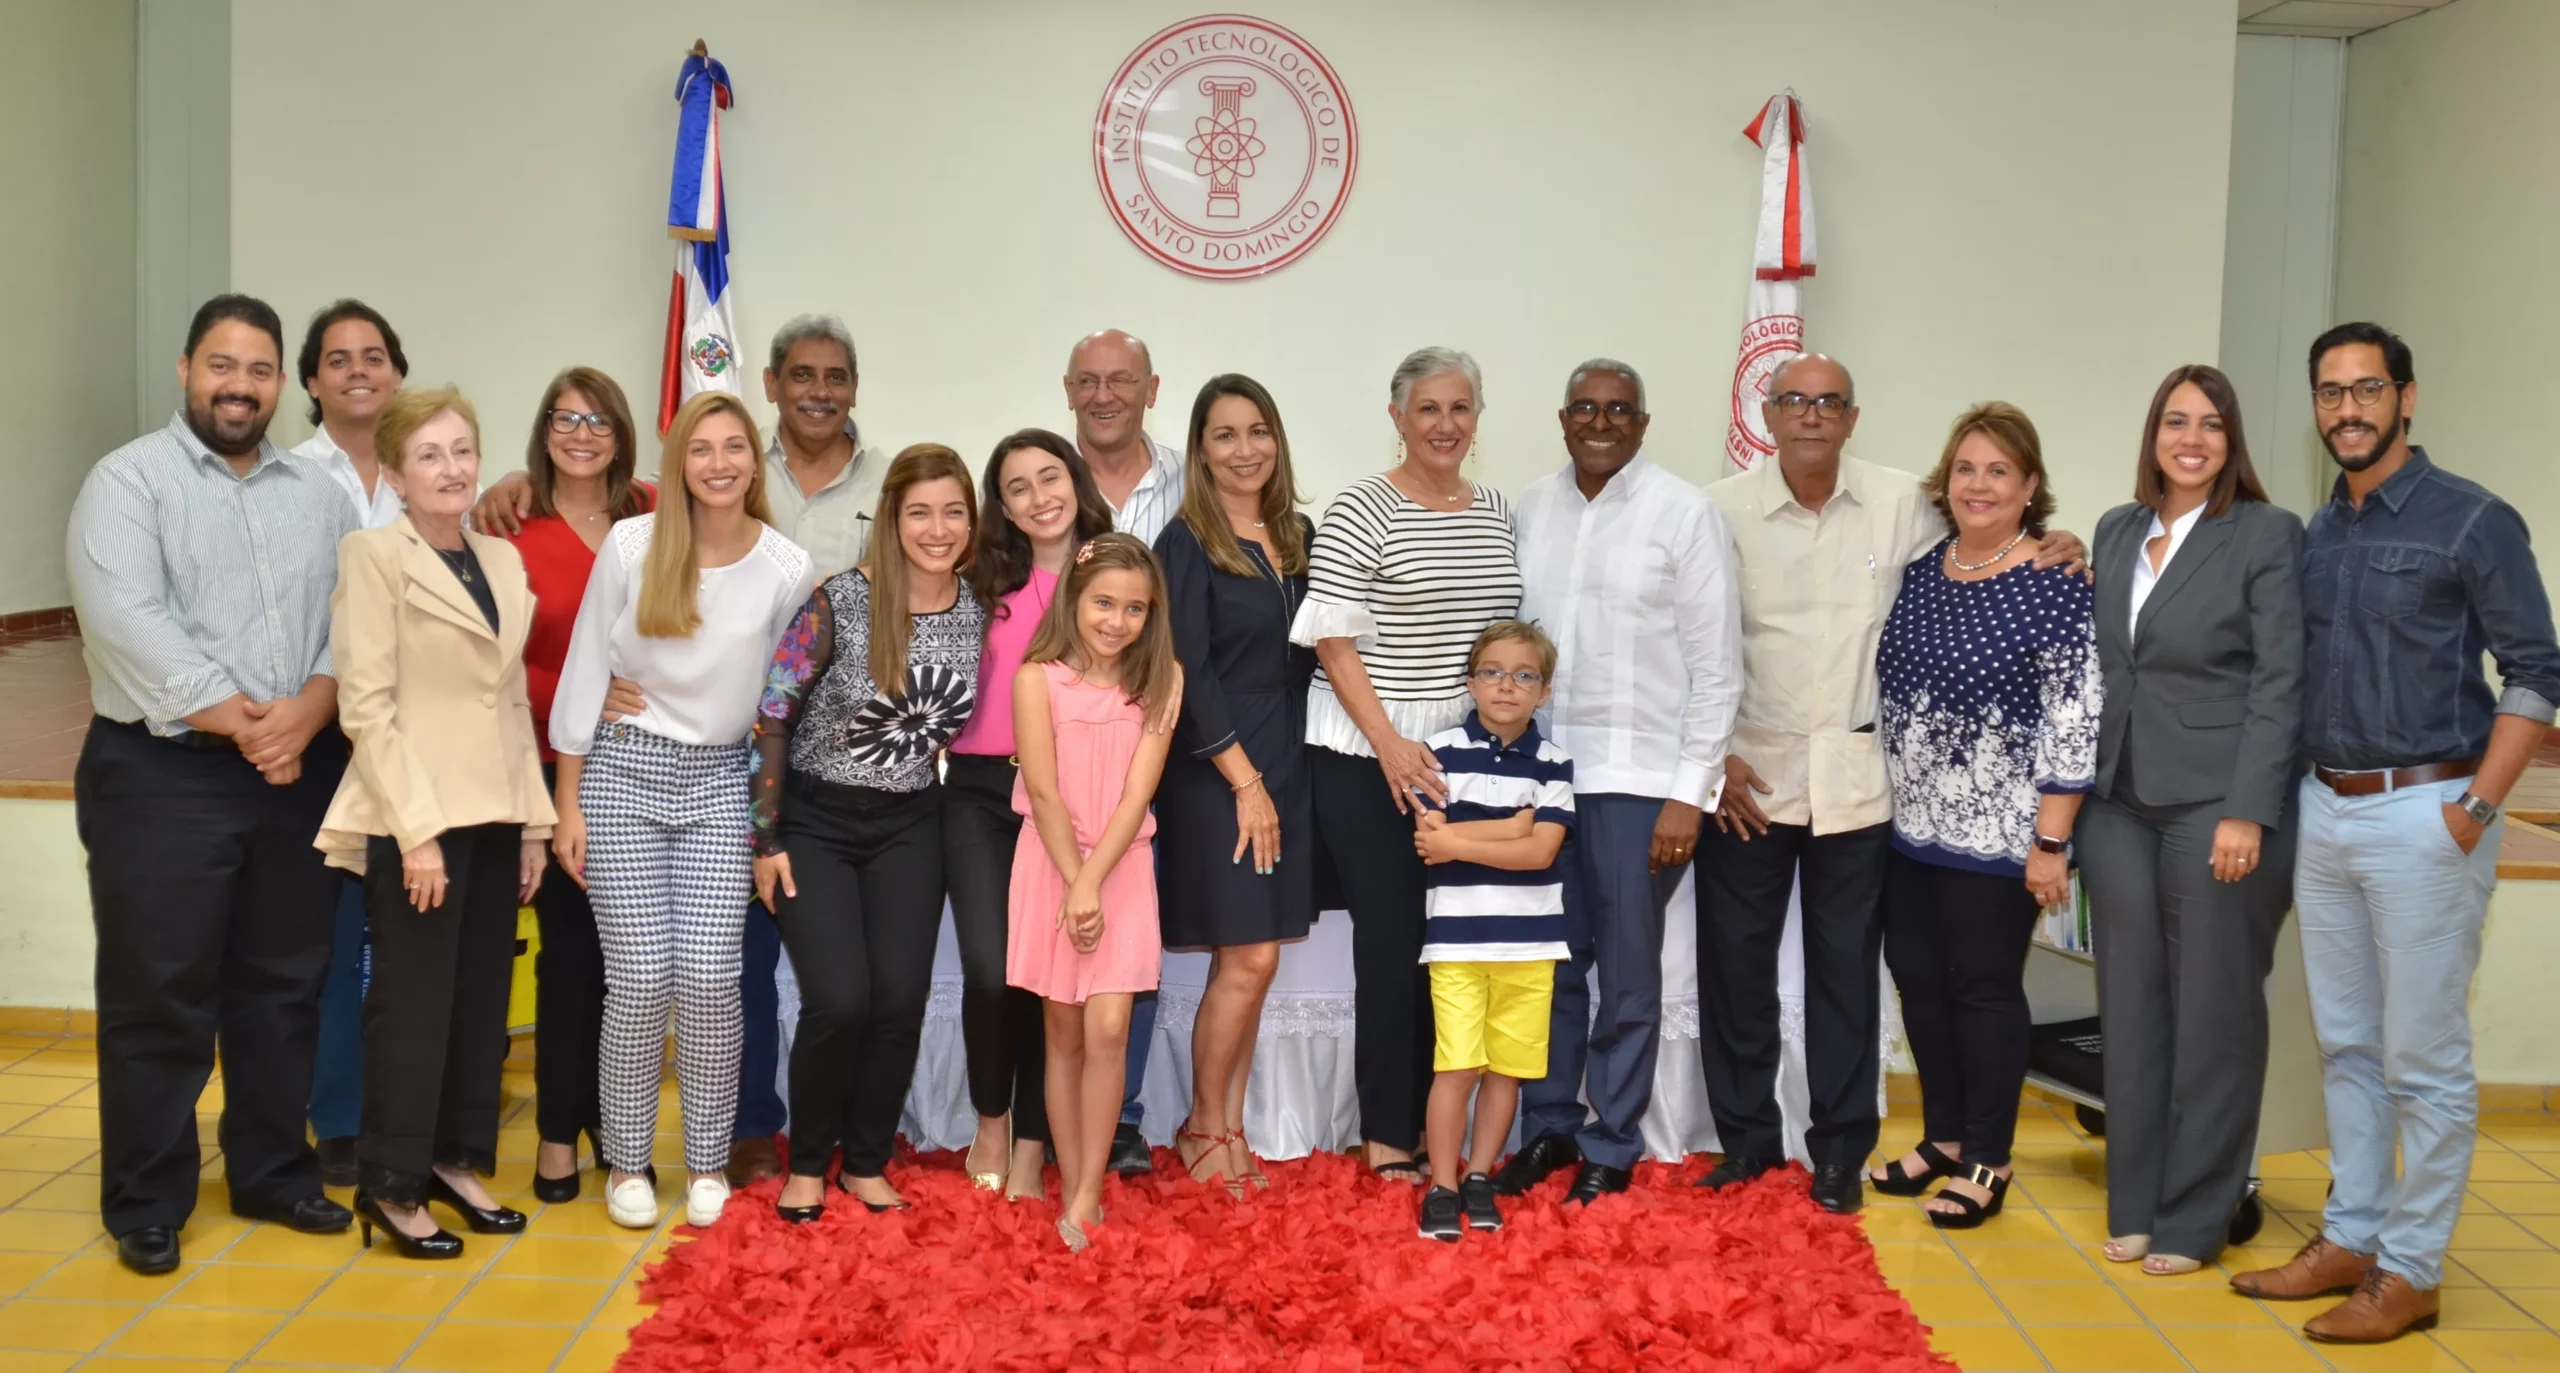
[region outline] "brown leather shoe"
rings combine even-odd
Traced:
[[[2304,1332],[2311,1340],[2336,1343],[2379,1343],[2393,1340],[2411,1331],[2432,1329],[2439,1320],[2439,1292],[2417,1289],[2403,1276],[2377,1266],[2369,1271],[2354,1293],[2345,1301],[2305,1323]]]
[[[2375,1265],[2375,1258],[2355,1253],[2329,1241],[2323,1234],[2303,1246],[2292,1259],[2282,1266],[2239,1273],[2231,1277],[2230,1285],[2245,1295],[2270,1300],[2301,1300],[2353,1292]]]
[[[783,1172],[774,1142],[769,1136],[733,1141],[725,1173],[732,1189],[744,1189],[761,1180],[779,1176]]]

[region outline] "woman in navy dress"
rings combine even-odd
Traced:
[[[1316,661],[1312,650],[1290,642],[1290,627],[1305,596],[1312,524],[1301,515],[1280,415],[1266,389],[1248,377],[1227,373],[1205,383],[1190,414],[1184,505],[1156,541],[1167,584],[1171,628],[1188,685],[1156,803],[1161,925],[1167,947],[1210,947],[1213,967],[1193,1031],[1193,1105],[1175,1145],[1192,1177],[1239,1193],[1247,1183],[1267,1188],[1242,1133],[1246,1088],[1263,1003],[1277,967],[1280,942],[1305,937],[1315,917],[1313,798],[1304,759],[1307,691]]]

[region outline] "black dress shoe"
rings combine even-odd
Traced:
[[[1857,1164],[1825,1163],[1816,1166],[1810,1195],[1816,1204],[1826,1211],[1835,1214],[1851,1214],[1861,1209],[1863,1202],[1863,1170]]]
[[[316,1149],[324,1185],[329,1187],[352,1188],[359,1184],[359,1171],[355,1139],[351,1137],[317,1140]]]
[[[1631,1178],[1631,1169],[1617,1168],[1586,1161],[1582,1164],[1564,1198],[1566,1203],[1587,1205],[1603,1193],[1623,1193],[1629,1189]]]
[[[1505,1196],[1521,1196],[1556,1172],[1580,1162],[1579,1147],[1571,1137],[1548,1132],[1539,1136],[1502,1163],[1491,1176],[1493,1192]]]
[[[363,1247],[369,1250],[377,1227],[385,1233],[404,1257],[423,1260],[446,1260],[459,1258],[464,1250],[464,1241],[439,1227],[428,1236],[421,1237],[409,1235],[390,1222],[377,1201],[359,1189],[355,1197],[356,1207],[364,1217],[361,1235]]]
[[[428,1200],[443,1203],[463,1216],[467,1226],[472,1232],[482,1234],[520,1234],[526,1228],[527,1218],[523,1212],[502,1206],[482,1209],[470,1203],[441,1175],[431,1174],[427,1190]]]
[[[1107,1166],[1108,1170],[1124,1178],[1145,1174],[1152,1170],[1151,1151],[1138,1126],[1124,1122],[1116,1128]]]
[[[555,1204],[573,1201],[580,1195],[581,1177],[577,1170],[563,1177],[555,1178],[543,1176],[537,1171],[533,1178],[532,1190],[537,1199],[546,1203]]]
[[[132,1272],[145,1276],[157,1276],[171,1272],[179,1265],[181,1254],[177,1231],[171,1227],[153,1226],[132,1231],[117,1237],[118,1260]]]
[[[1696,1186],[1710,1190],[1719,1190],[1748,1182],[1784,1166],[1782,1160],[1729,1152],[1708,1174],[1697,1180]]]
[[[281,1207],[244,1208],[234,1205],[234,1214],[249,1220],[283,1225],[298,1232],[313,1234],[343,1233],[352,1224],[354,1217],[350,1210],[323,1195],[313,1195]]]

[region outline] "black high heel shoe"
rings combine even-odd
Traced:
[[[886,1204],[870,1202],[859,1195],[850,1184],[850,1175],[840,1170],[836,1177],[835,1184],[839,1191],[855,1198],[873,1215],[912,1209],[912,1203],[904,1200]]]
[[[407,1234],[387,1218],[379,1202],[360,1189],[353,1198],[353,1207],[359,1218],[363,1248],[370,1249],[376,1227],[387,1234],[403,1257],[424,1260],[448,1260],[460,1257],[464,1250],[464,1241],[439,1227],[429,1236],[418,1237]]]
[[[579,1170],[558,1178],[542,1176],[537,1170],[533,1178],[533,1192],[536,1198],[544,1203],[557,1204],[576,1200],[580,1194],[581,1178]]]
[[[442,1175],[431,1173],[428,1188],[428,1201],[443,1203],[463,1216],[469,1230],[479,1234],[518,1234],[526,1229],[527,1217],[523,1212],[502,1206],[484,1209],[471,1204]]]

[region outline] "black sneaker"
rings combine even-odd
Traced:
[[[1428,1190],[1421,1201],[1418,1233],[1421,1237],[1455,1243],[1461,1238],[1463,1231],[1461,1198],[1458,1192],[1434,1185]]]
[[[1499,1231],[1504,1223],[1496,1203],[1494,1186],[1488,1174],[1479,1172],[1468,1175],[1463,1179],[1458,1193],[1468,1228],[1482,1231]]]

